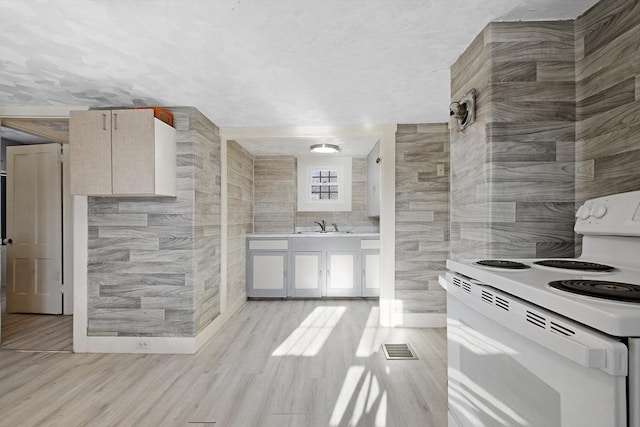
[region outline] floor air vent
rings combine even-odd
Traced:
[[[408,344],[383,344],[383,348],[385,355],[386,359],[391,360],[413,360],[418,359]]]

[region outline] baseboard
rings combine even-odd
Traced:
[[[442,328],[446,327],[446,313],[395,313],[396,321],[396,326],[399,327],[424,328]]]
[[[80,341],[74,337],[74,353],[131,353],[154,354],[192,354],[196,352],[195,341],[195,337],[106,337],[86,336]]]
[[[240,298],[227,308],[225,312],[217,317],[195,337],[105,337],[87,336],[79,340],[74,338],[74,353],[112,353],[155,354],[194,354],[213,336],[246,301],[246,296]]]

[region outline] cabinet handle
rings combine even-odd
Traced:
[[[102,114],[102,130],[105,131],[106,131],[106,114]]]
[[[114,113],[113,115],[114,121],[113,119],[114,124],[114,128],[115,130],[119,129],[117,127],[117,113]]]

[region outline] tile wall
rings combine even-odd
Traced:
[[[219,314],[220,258],[220,143],[217,127],[193,107],[171,108],[177,133],[177,198],[88,198],[88,336],[162,336],[166,337],[193,336]]]
[[[458,132],[454,120],[450,121],[450,257],[455,259],[469,257],[485,257],[491,245],[487,235],[492,215],[503,207],[490,204],[489,193],[477,191],[477,186],[489,182],[489,175],[487,166],[489,149],[487,142],[486,127],[490,120],[488,99],[491,68],[489,52],[484,43],[484,32],[481,32],[451,67],[451,100],[457,100],[473,88],[477,90],[476,109],[476,121],[462,132]]]
[[[255,210],[255,233],[293,233],[297,227],[312,228],[318,226],[313,222],[323,220],[328,224],[335,223],[344,230],[356,230],[379,231],[379,219],[366,217],[366,158],[352,158],[352,210],[348,212],[298,212],[296,208],[297,180],[297,170],[295,157],[289,156],[256,156],[254,162],[255,190],[254,194]]]
[[[245,280],[246,276],[246,235],[253,232],[254,163],[253,156],[243,148],[235,141],[228,141],[227,150],[227,205],[228,213],[227,240],[228,244],[227,287],[227,298],[230,305],[245,294],[246,288]]]
[[[587,199],[613,193],[640,190],[640,3],[636,0],[603,0],[578,19],[575,26],[577,99],[576,186],[576,205]]]
[[[296,198],[296,158],[292,156],[255,156],[254,161],[254,233],[293,233],[295,224]]]
[[[330,230],[330,224],[336,223],[340,230],[379,231],[379,219],[367,217],[366,212],[366,182],[367,178],[366,163],[366,158],[352,158],[352,204],[351,211],[346,212],[342,211],[330,212],[302,212],[296,211],[295,220],[295,227],[313,228],[318,227],[314,222],[324,220]]]
[[[489,24],[452,67],[452,99],[457,99],[474,86],[478,92],[478,121],[461,132],[451,121],[452,200],[451,237],[451,257],[560,257],[573,255],[574,158],[575,128],[574,21],[498,23]]]
[[[396,243],[395,291],[396,300],[400,302],[395,308],[404,313],[445,313],[446,294],[438,282],[438,277],[445,269],[445,262],[449,254],[449,134],[447,123],[441,124],[424,124],[398,125],[396,136]],[[443,170],[438,175],[438,164]]]
[[[198,333],[220,314],[221,228],[221,151],[218,127],[196,109],[188,110],[190,136],[185,140],[192,140],[194,144],[195,163],[193,167],[194,181],[193,185],[194,209],[193,225],[195,265],[194,278],[196,317],[196,333]]]

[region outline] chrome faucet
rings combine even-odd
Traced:
[[[322,222],[315,221],[315,223],[319,225],[321,229],[321,232],[324,233],[326,232],[326,227],[325,220],[320,221]]]
[[[338,227],[336,223],[332,223],[332,225],[334,228],[335,232],[339,232],[339,231]]]

